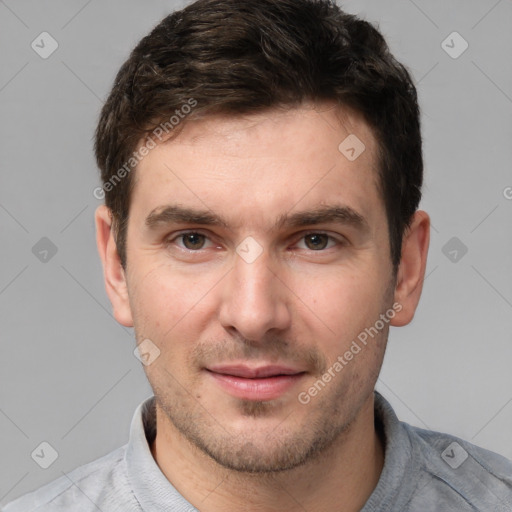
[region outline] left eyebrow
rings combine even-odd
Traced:
[[[303,211],[290,214],[285,214],[279,218],[275,225],[274,229],[278,229],[283,226],[296,227],[303,227],[309,225],[325,224],[330,223],[335,223],[343,225],[348,225],[363,231],[367,231],[370,229],[369,224],[364,216],[349,206],[341,205],[326,205],[317,207],[311,210]]]
[[[286,213],[278,218],[271,229],[276,230],[286,227],[302,227],[310,225],[333,223],[350,226],[364,232],[370,231],[369,223],[363,215],[347,205],[324,205],[309,210],[296,212],[292,214]],[[151,231],[160,226],[175,223],[186,223],[213,226],[220,226],[229,229],[229,224],[226,219],[208,210],[199,210],[178,205],[169,205],[162,207],[157,207],[145,218],[145,224]]]

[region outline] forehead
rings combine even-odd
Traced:
[[[268,222],[273,225],[277,217],[291,210],[309,208],[324,204],[345,204],[366,217],[382,213],[382,204],[377,185],[377,143],[371,130],[361,117],[352,111],[325,103],[284,110],[275,109],[262,113],[236,117],[224,115],[186,122],[178,136],[166,142],[157,144],[137,165],[131,209],[135,215],[147,215],[153,210],[178,202],[185,206],[211,210],[230,220],[233,226]]]

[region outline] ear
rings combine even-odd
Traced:
[[[119,323],[127,327],[133,327],[132,316],[130,306],[125,272],[121,264],[113,234],[112,227],[112,218],[110,210],[104,205],[100,205],[96,210],[95,214],[96,234],[97,245],[103,268],[106,291],[112,305],[114,317]]]
[[[408,324],[412,320],[421,295],[425,273],[430,237],[430,218],[425,211],[417,210],[414,215],[409,228],[405,231],[402,246],[401,258],[397,275],[397,279],[394,297],[394,301],[402,306],[390,323],[394,326],[403,326]]]

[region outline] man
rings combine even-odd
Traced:
[[[106,202],[96,210],[97,239],[108,294],[117,322],[134,328],[141,359],[154,394],[134,412],[129,444],[6,506],[6,512],[28,510],[215,511],[512,511],[512,462],[450,435],[418,429],[399,422],[387,400],[373,390],[382,364],[390,325],[403,326],[411,322],[420,298],[429,242],[429,216],[419,209],[423,171],[419,114],[415,88],[406,69],[391,56],[381,35],[369,24],[342,12],[333,2],[308,0],[200,0],[164,19],[135,49],[121,69],[99,119],[95,148]]]

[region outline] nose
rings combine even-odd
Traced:
[[[278,331],[287,329],[290,325],[291,318],[289,304],[292,293],[285,285],[276,265],[272,265],[265,250],[256,260],[249,263],[237,255],[235,257],[234,267],[223,280],[222,300],[219,313],[219,319],[224,328],[228,330],[236,330],[244,338],[250,341],[259,342],[264,339],[266,334],[271,330]]]

